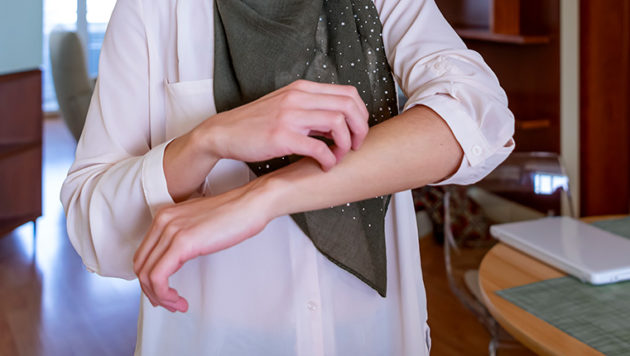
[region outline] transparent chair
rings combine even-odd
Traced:
[[[533,219],[548,216],[563,215],[574,216],[569,186],[569,179],[562,163],[561,157],[553,153],[543,152],[514,153],[493,172],[481,181],[471,186],[446,186],[443,198],[444,218],[444,255],[448,281],[451,290],[467,309],[473,313],[490,334],[489,355],[496,355],[499,349],[522,348],[493,318],[482,303],[478,280],[478,268],[484,255],[497,242],[490,237],[488,229],[491,224]]]

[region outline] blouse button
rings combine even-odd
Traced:
[[[473,145],[472,147],[472,151],[473,155],[478,156],[480,156],[482,153],[482,148],[478,145]]]
[[[309,301],[307,304],[307,308],[311,311],[316,311],[318,309],[318,305],[314,302],[313,301]]]

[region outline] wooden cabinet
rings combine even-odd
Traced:
[[[536,0],[437,0],[438,5],[449,21],[455,28],[459,35],[466,40],[474,40],[521,45],[526,44],[545,44],[551,41],[549,29],[544,20],[540,17],[541,13],[547,11],[544,1]]]
[[[561,153],[572,160],[568,165],[573,182],[579,182],[573,194],[579,201],[579,211],[582,216],[630,213],[630,82],[630,0],[607,1],[581,0],[562,0],[563,12],[560,11],[561,0],[436,0],[444,15],[470,48],[479,52],[497,75],[508,96],[510,108],[516,116],[516,151],[548,151]],[[572,38],[566,31],[580,31],[575,44],[564,43],[563,63],[572,63],[566,56],[577,57],[576,71],[561,69],[560,18],[566,19],[574,6],[580,7],[576,14],[576,29],[564,22],[563,39]],[[563,144],[561,144],[561,107],[572,107],[577,101],[576,118],[567,117],[569,110],[564,112]],[[561,87],[561,74],[564,70],[563,83],[580,86],[576,88]],[[577,76],[577,80],[566,80],[569,75]],[[561,104],[561,90],[566,94]],[[573,88],[580,96],[573,97]],[[574,54],[570,45],[577,46]]]
[[[39,70],[17,73],[0,76],[0,236],[9,231],[29,221],[33,221],[42,214],[42,121],[41,98],[41,74]]]
[[[510,108],[516,117],[516,150],[521,151],[541,151],[560,152],[560,85],[559,0],[436,0],[438,5],[447,19],[470,48],[479,52],[497,75],[508,96]]]

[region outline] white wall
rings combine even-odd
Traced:
[[[0,0],[0,74],[4,74],[29,70],[40,68],[42,62],[42,0]]]

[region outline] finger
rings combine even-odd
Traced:
[[[171,219],[170,210],[163,209],[159,211],[153,221],[151,226],[134,255],[133,261],[134,263],[134,271],[138,274],[145,262],[151,251],[161,235],[164,228]]]
[[[151,301],[154,306],[163,303],[157,295],[156,297],[155,288],[152,282],[152,277],[151,273],[153,266],[163,253],[170,243],[172,238],[176,232],[174,223],[169,223],[163,230],[161,234],[157,239],[156,242],[138,271],[136,271],[144,292]],[[171,299],[177,300],[176,295]]]
[[[181,310],[182,308],[178,303],[174,302],[165,302],[162,304],[159,305],[161,306],[173,313]]]
[[[293,134],[286,137],[286,142],[291,148],[294,153],[299,155],[311,157],[317,161],[324,171],[328,171],[337,163],[337,159],[335,155],[329,147],[325,143],[320,140],[298,134]]]
[[[321,83],[305,80],[296,80],[285,88],[291,89],[295,89],[316,94],[326,94],[347,96],[353,99],[359,109],[364,112],[364,115],[369,116],[366,106],[355,87],[351,85],[345,85]]]
[[[294,123],[298,125],[301,130],[307,132],[316,131],[328,133],[333,140],[337,149],[335,153],[337,161],[345,155],[351,149],[351,135],[346,122],[345,118],[342,113],[323,110],[296,110],[295,113]]]
[[[348,150],[342,149],[341,149],[335,145],[330,146],[330,147],[333,153],[337,159],[337,164],[339,163],[348,152]]]
[[[177,310],[171,305],[167,304],[163,305],[158,303],[153,299],[155,297],[149,297],[149,296],[145,291],[143,286],[143,293],[149,300],[152,306],[155,307],[161,306],[172,312],[174,312]]]
[[[180,233],[179,229],[175,225],[175,223],[171,222],[164,228],[161,235],[147,257],[146,256],[145,262],[141,268],[140,273],[141,275],[150,277],[151,272],[157,262],[162,256],[171,243],[173,239],[176,235]],[[150,278],[149,279],[149,285],[153,290]]]
[[[141,289],[142,289],[142,293],[146,296],[149,301],[154,307],[158,305],[158,304],[154,297],[148,292],[146,287],[142,284],[144,283],[140,283]]]
[[[353,132],[356,136],[353,142],[353,149],[358,149],[362,143],[364,138],[367,133],[369,114],[367,109],[367,105],[363,100],[358,92],[357,88],[351,85],[345,85],[321,83],[304,80],[299,80],[291,83],[291,88],[315,94],[326,94],[350,97],[355,102],[358,109],[362,113],[363,121],[366,127],[362,129],[356,126]],[[360,126],[362,122],[359,122],[355,125]],[[365,135],[363,134],[361,130],[365,130]]]
[[[317,137],[324,137],[332,140],[332,134],[331,136],[330,132],[324,132],[313,130],[308,135],[308,136]]]
[[[153,294],[156,300],[159,304],[169,303],[174,303],[178,301],[180,297],[175,289],[169,287],[168,282],[168,277],[164,282],[163,278],[155,273],[155,267],[163,257],[166,250],[170,247],[172,238],[170,237],[163,237],[152,253],[149,257],[141,273],[144,280],[148,280],[147,287],[148,291]],[[164,241],[169,241],[168,243],[164,243],[163,247],[159,245]]]
[[[145,274],[138,273],[138,281],[139,281],[142,292],[149,300],[151,304],[155,307],[159,304],[157,300],[153,294],[149,286],[148,276]]]
[[[156,297],[159,302],[171,303],[178,311],[185,312],[188,308],[188,304],[186,300],[178,294],[176,290],[169,287],[168,278],[180,269],[183,264],[187,261],[184,251],[180,248],[181,244],[172,242],[169,246],[150,273],[150,278],[153,291]]]
[[[176,309],[181,311],[183,306],[182,302],[184,298],[180,296],[176,289],[169,286],[168,277],[164,280],[160,277],[153,276],[153,273],[150,278],[152,281],[152,290],[155,302],[159,305]]]
[[[147,271],[143,271],[139,274],[143,277],[139,278],[144,281],[140,283],[143,292],[147,297],[151,303],[154,307],[161,306],[172,312],[182,309],[181,305],[180,298],[175,290],[171,288],[169,292],[170,298],[166,300],[164,299],[160,300],[155,294],[153,285],[150,280],[149,274]],[[144,268],[150,268],[151,258],[155,254],[152,254],[147,261]],[[152,250],[156,252],[156,249]]]
[[[162,302],[161,304],[156,300],[155,296],[152,296],[141,284],[141,286],[143,293],[149,300],[152,306],[155,307],[161,306],[173,313],[177,311],[177,307],[176,309],[177,304],[172,302]]]
[[[175,302],[165,302],[164,307],[170,310],[172,309],[173,313],[175,311],[186,312],[188,309],[188,303],[185,298],[181,297]]]
[[[354,100],[347,96],[341,95],[319,94],[314,94],[306,92],[294,91],[287,94],[289,104],[300,110],[324,110],[344,113],[343,114],[347,125],[351,131],[352,149],[358,149],[367,135],[368,128],[368,114],[364,107],[362,108],[357,105]]]

